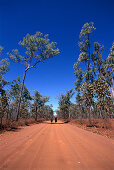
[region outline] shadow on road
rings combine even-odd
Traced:
[[[23,128],[18,127],[14,127],[6,130],[8,131],[19,132],[19,131],[23,129]]]
[[[42,122],[45,124],[64,124],[63,122],[59,122],[57,123],[53,122],[55,123],[47,122]]]

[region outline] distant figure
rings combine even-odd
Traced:
[[[51,124],[53,122],[53,118],[51,118]]]
[[[55,117],[55,124],[57,121],[57,117]]]

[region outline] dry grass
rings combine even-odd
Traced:
[[[91,121],[90,121],[87,119],[74,119],[70,120],[71,125],[72,124],[76,124],[75,125],[89,131],[93,131],[91,132],[96,133],[110,138],[114,139],[114,119],[91,119]]]
[[[43,118],[37,120],[36,122],[35,119],[32,118],[28,119],[20,119],[17,121],[13,120],[9,120],[4,118],[3,121],[2,128],[0,129],[2,133],[4,130],[9,130],[7,131],[11,130],[16,129],[20,126],[29,126],[31,124],[38,123],[36,124],[41,123],[44,121],[45,121],[45,119],[41,119]]]

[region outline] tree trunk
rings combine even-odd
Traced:
[[[35,121],[37,121],[37,112],[36,114]]]
[[[113,85],[112,83],[111,90],[112,94],[112,98],[114,101],[114,92]],[[113,81],[113,80],[112,79],[112,81]]]
[[[26,73],[27,70],[25,70],[22,84],[20,93],[19,98],[19,100],[17,110],[17,114],[16,121],[18,121],[20,113],[20,107],[22,95],[24,84]]]
[[[1,118],[0,123],[0,127],[2,130],[2,115]]]
[[[37,121],[37,115],[38,117],[37,109],[37,105],[36,107],[36,114],[35,121]]]
[[[88,105],[88,109],[89,113],[88,111],[89,115],[89,121],[90,119],[90,107]]]
[[[68,109],[69,118],[70,120],[71,116],[70,111]]]
[[[92,107],[88,106],[89,116],[89,121],[91,124],[91,108]]]
[[[8,105],[7,108],[8,106],[7,113],[7,120],[9,117],[9,103]]]

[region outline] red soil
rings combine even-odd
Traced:
[[[30,126],[25,126],[15,131],[6,132],[0,135],[0,169],[3,170],[61,170],[100,170],[114,170],[114,142],[113,140],[100,135],[95,134],[69,124],[63,124],[60,122],[51,124],[47,122],[45,123],[37,124]]]

